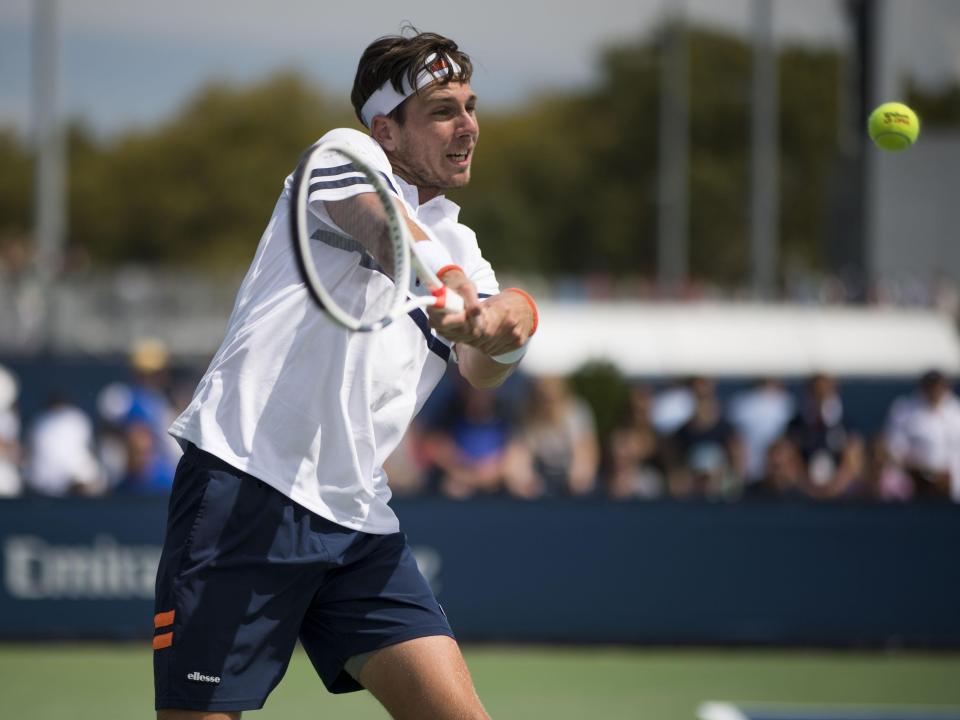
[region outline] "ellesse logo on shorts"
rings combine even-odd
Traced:
[[[190,673],[186,676],[188,680],[196,682],[215,684],[220,684],[221,680],[220,676],[211,676],[202,674],[195,671]]]

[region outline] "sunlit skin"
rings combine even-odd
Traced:
[[[403,124],[383,115],[374,117],[371,124],[371,133],[384,150],[396,175],[419,189],[419,203],[424,203],[451,189],[461,188],[469,184],[472,160],[479,135],[479,127],[476,115],[477,99],[467,81],[428,85],[406,100]],[[442,282],[464,298],[465,312],[446,314],[430,309],[430,325],[457,346],[460,372],[474,387],[494,387],[502,383],[516,366],[492,361],[491,356],[511,351],[526,342],[533,327],[533,315],[527,303],[516,293],[505,293],[480,301],[472,282],[460,271],[452,270],[444,274]]]
[[[451,82],[446,84],[432,84],[409,97],[404,108],[405,115],[403,125],[385,116],[374,117],[371,131],[384,150],[396,174],[419,189],[419,201],[424,203],[448,190],[463,187],[469,182],[474,150],[479,136],[479,127],[476,114],[477,99],[468,83]]]

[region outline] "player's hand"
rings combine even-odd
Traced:
[[[442,280],[447,287],[459,294],[465,304],[462,312],[450,313],[428,307],[430,324],[438,333],[451,342],[472,344],[485,336],[483,310],[474,285],[460,269],[451,269],[444,273]]]
[[[490,356],[499,355],[515,350],[527,342],[533,330],[533,315],[529,306],[522,296],[512,292],[505,292],[486,299],[481,304],[483,321],[481,335],[468,344]]]

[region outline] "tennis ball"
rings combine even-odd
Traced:
[[[889,151],[900,151],[912,145],[917,139],[920,127],[919,119],[911,108],[901,103],[889,102],[879,106],[870,114],[868,122],[868,133],[878,148]]]

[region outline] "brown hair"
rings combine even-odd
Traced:
[[[428,57],[433,53],[448,57],[460,66],[460,72],[456,76],[450,75],[439,81],[444,84],[453,79],[468,83],[472,75],[472,63],[468,55],[460,50],[454,41],[435,33],[420,32],[410,25],[403,29],[415,33],[408,37],[401,35],[385,36],[377,39],[367,47],[359,61],[351,95],[351,101],[357,116],[363,123],[360,110],[373,93],[389,80],[398,92],[403,92],[403,78],[407,79],[411,87],[416,87],[416,77],[423,68]],[[390,113],[389,117],[402,124],[404,120],[404,101]]]

